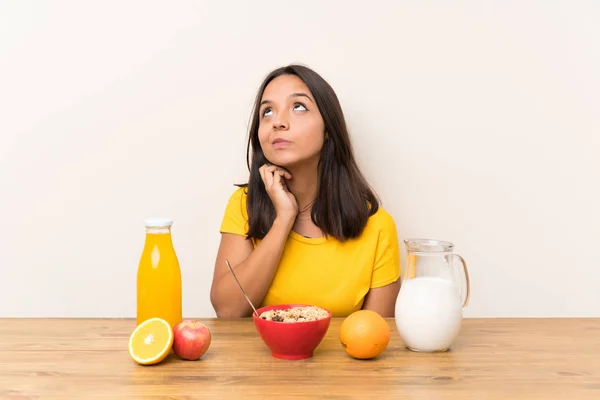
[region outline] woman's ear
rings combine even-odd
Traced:
[[[326,130],[325,135],[325,140],[329,139],[328,138],[328,133]]]

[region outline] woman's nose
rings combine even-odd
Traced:
[[[285,130],[289,129],[289,122],[285,116],[280,113],[277,116],[273,121],[273,129],[276,130]]]

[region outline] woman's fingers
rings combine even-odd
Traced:
[[[292,179],[292,175],[286,170],[280,167],[276,167],[276,171],[281,174],[281,176],[285,178],[286,179]]]
[[[292,175],[289,172],[282,168],[274,165],[265,164],[260,167],[259,171],[262,179],[266,186],[267,184],[271,185],[274,181],[273,179],[275,175],[277,175],[286,179],[292,179]],[[281,180],[277,181],[281,183]]]
[[[260,167],[259,171],[266,190],[275,208],[277,215],[292,216],[298,214],[297,204],[295,198],[288,188],[286,179],[291,179],[291,174],[282,168],[275,166],[266,164]]]
[[[269,165],[267,167],[266,165],[265,171],[270,173],[274,173],[278,168],[277,166]]]
[[[269,172],[273,173],[276,171],[282,171],[286,174],[283,176],[287,179],[291,179],[293,177],[292,176],[288,171],[281,167],[275,165],[265,164],[260,168],[265,168],[267,172],[268,171],[271,171]]]
[[[266,171],[265,172],[265,180],[264,182],[267,189],[268,190],[270,190],[273,184],[273,181],[274,177],[272,172],[268,170]]]
[[[281,171],[275,171],[275,173],[273,175],[273,186],[276,188],[283,188],[281,177],[282,175]]]
[[[261,179],[265,185],[266,187],[266,167],[264,164],[263,166],[259,168],[259,172]]]
[[[266,189],[269,190],[270,186],[272,182],[272,177],[273,173],[269,172],[268,166],[264,165],[259,170],[261,177]]]

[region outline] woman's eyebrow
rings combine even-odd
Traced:
[[[305,97],[310,100],[310,101],[314,103],[314,102],[310,97],[309,95],[305,93],[300,93],[301,92],[297,93],[293,93],[288,97]]]
[[[289,95],[289,98],[300,97],[304,97],[308,99],[310,101],[314,103],[314,102],[308,94],[299,92],[297,93],[293,93]],[[263,105],[272,103],[272,101],[267,99],[261,101],[260,106],[262,107]]]

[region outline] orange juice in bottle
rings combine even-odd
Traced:
[[[145,220],[146,234],[145,243],[139,264],[137,278],[137,324],[153,317],[159,317],[165,320],[173,327],[182,320],[182,287],[180,266],[173,246],[171,234],[172,220],[163,218]]]

